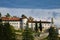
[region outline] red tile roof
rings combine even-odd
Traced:
[[[19,21],[21,19],[17,17],[2,17],[2,20],[5,21]]]
[[[21,21],[23,18],[24,20],[24,18],[12,17],[2,17],[0,18],[4,21]],[[52,23],[48,21],[27,21],[30,23],[41,23],[39,22],[44,23]]]

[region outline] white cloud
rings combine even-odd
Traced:
[[[3,16],[7,14],[5,13],[11,13],[9,14],[13,16],[14,15],[21,17],[22,14],[24,14],[29,17],[29,16],[33,16],[31,17],[35,18],[36,21],[36,19],[41,20],[39,19],[44,20],[50,20],[51,18],[52,17],[53,17],[52,13],[55,12],[55,14],[58,14],[54,17],[56,17],[55,22],[57,25],[59,23],[60,26],[60,18],[59,20],[60,16],[60,9],[29,9],[17,8],[0,8],[0,12],[1,12]]]

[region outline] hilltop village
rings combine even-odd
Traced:
[[[34,30],[36,23],[38,28],[41,22],[43,30],[49,29],[51,25],[52,21],[53,20],[49,21],[41,21],[43,20],[37,21],[33,19],[35,18],[31,17],[28,18],[24,15],[22,15],[21,18],[15,16],[11,17],[10,16],[8,17],[9,16],[1,17],[3,23],[8,22],[9,22],[9,24],[13,26],[15,30],[19,30],[27,28],[26,27],[27,22],[28,23],[28,27],[32,29],[33,30]]]
[[[10,24],[13,29],[14,27],[15,32],[17,36],[16,36],[17,38],[15,39],[19,40],[23,39],[21,37],[23,36],[18,36],[24,34],[22,33],[28,30],[27,28],[29,28],[30,31],[34,33],[33,34],[34,38],[35,38],[34,40],[36,39],[35,36],[37,39],[41,39],[42,39],[48,36],[49,34],[49,29],[51,30],[53,30],[49,28],[51,28],[51,27],[55,29],[52,31],[56,30],[56,31],[59,35],[58,36],[60,37],[60,29],[57,29],[54,23],[53,17],[52,19],[51,17],[51,21],[47,21],[39,20],[41,21],[34,20],[34,18],[33,17],[29,17],[29,18],[23,14],[21,17],[13,16],[14,17],[10,16],[11,15],[7,13],[7,15],[3,16],[2,17],[0,13],[0,23],[2,19],[3,26],[5,23],[9,23]],[[42,38],[38,38],[39,37],[40,37]],[[39,36],[37,37],[37,35]],[[17,34],[18,34],[19,35],[17,35]],[[44,37],[44,35],[45,35],[45,36]]]

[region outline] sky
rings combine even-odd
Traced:
[[[0,7],[4,7],[13,8],[36,8],[49,9],[56,8],[60,8],[60,0],[0,0]]]
[[[44,20],[51,20],[52,16],[54,19],[54,21],[56,25],[60,25],[60,0],[0,0],[0,11],[3,16],[7,14],[5,13],[8,13],[13,16],[16,16],[21,17],[22,14],[24,14],[29,17],[29,16],[33,16],[31,17],[35,18],[35,20],[38,19],[36,20],[41,20],[39,19]]]

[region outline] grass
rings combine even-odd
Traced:
[[[15,32],[24,32],[21,30],[15,30]]]

